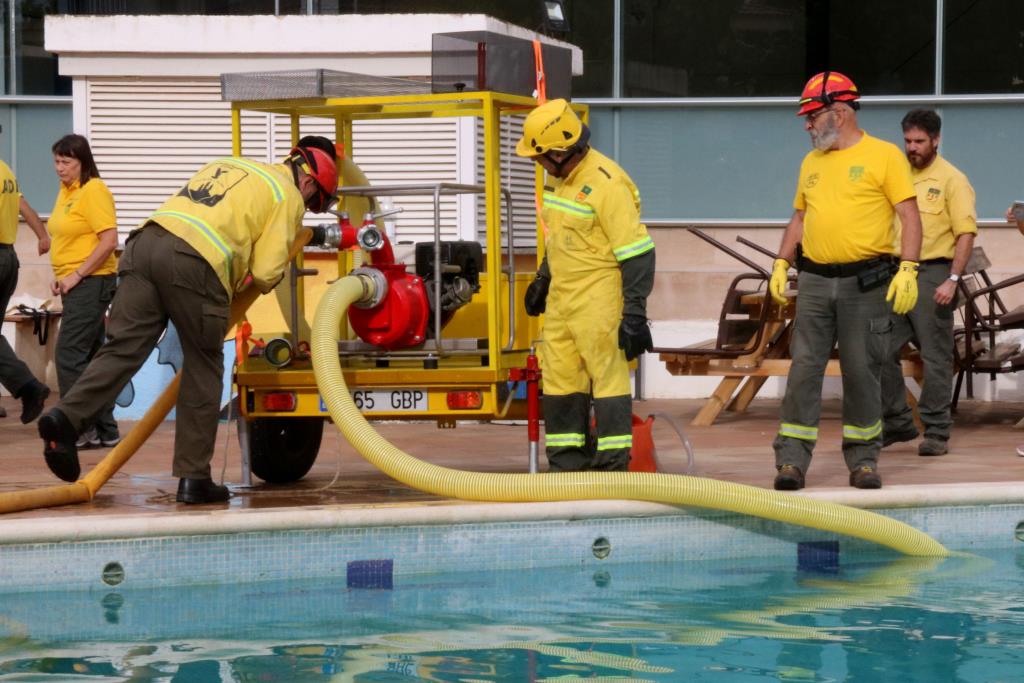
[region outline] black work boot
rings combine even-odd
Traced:
[[[804,488],[805,482],[804,476],[800,469],[794,465],[788,464],[783,464],[778,469],[778,473],[774,481],[774,489],[790,491],[797,490]]]
[[[44,455],[48,468],[59,478],[68,482],[75,482],[80,475],[81,470],[76,447],[77,433],[67,416],[57,408],[53,408],[38,419],[38,433],[44,441]]]
[[[19,397],[22,402],[22,410],[20,419],[23,424],[27,424],[35,420],[41,413],[46,399],[50,393],[49,387],[34,379],[21,389]]]
[[[919,436],[919,432],[915,426],[909,429],[904,431],[892,433],[893,432],[883,432],[882,449],[896,443],[911,441],[915,439]]]
[[[946,440],[940,438],[926,437],[923,442],[919,445],[918,451],[918,455],[923,456],[940,456],[948,453],[948,445]]]
[[[850,473],[850,485],[860,489],[880,489],[882,486],[882,481],[876,469],[869,465],[864,465]]]
[[[229,501],[230,492],[226,486],[215,484],[211,478],[198,479],[192,478],[180,478],[176,497],[176,501],[180,503],[193,504],[216,503]]]

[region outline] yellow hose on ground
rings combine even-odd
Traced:
[[[179,390],[181,374],[180,369],[171,382],[148,409],[143,416],[121,441],[87,474],[79,482],[31,490],[0,493],[0,514],[90,501],[104,484],[125,464],[151,435],[175,405]],[[251,305],[261,295],[256,287],[251,286],[233,296],[229,314],[229,329],[240,322]],[[289,254],[289,261],[293,259],[312,237],[312,230],[303,227],[297,234]]]
[[[353,403],[343,377],[338,352],[338,321],[351,304],[372,299],[375,284],[365,276],[347,276],[332,284],[318,305],[314,320],[312,339],[313,367],[318,387],[335,424],[361,455],[391,477],[414,488],[444,497],[499,502],[532,502],[595,499],[631,499],[729,511],[827,531],[871,541],[913,556],[945,556],[950,553],[934,539],[906,524],[872,512],[750,486],[692,476],[625,472],[596,472],[525,474],[496,474],[461,471],[430,464],[410,456],[388,442],[371,427]]]

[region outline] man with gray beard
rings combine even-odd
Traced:
[[[859,90],[849,78],[831,70],[813,76],[804,87],[799,110],[814,149],[805,156],[800,170],[792,217],[785,230],[768,288],[778,305],[787,305],[788,268],[794,263],[799,271],[798,296],[791,346],[792,360],[782,407],[780,428],[773,444],[776,458],[775,490],[796,490],[804,487],[806,474],[818,436],[823,376],[833,348],[838,344],[843,386],[843,453],[853,487],[875,490],[883,485],[876,466],[882,441],[881,366],[887,357],[892,326],[886,302],[893,301],[892,312],[901,316],[914,307],[917,296],[917,274],[921,237],[921,224],[908,161],[896,146],[866,134],[857,124]],[[903,227],[899,254],[895,254],[893,216],[898,216]]]

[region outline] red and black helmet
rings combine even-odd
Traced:
[[[301,145],[293,148],[289,154],[289,159],[306,174],[313,178],[318,190],[317,194],[308,200],[306,204],[308,209],[316,213],[324,212],[336,197],[338,182],[337,166],[334,157],[318,147]]]
[[[833,71],[826,71],[813,76],[804,86],[799,103],[800,107],[797,115],[802,116],[838,101],[847,102],[852,102],[860,98],[860,94],[856,86],[851,79],[841,73]]]

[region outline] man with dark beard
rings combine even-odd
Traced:
[[[797,304],[791,348],[792,360],[782,408],[780,429],[774,443],[777,471],[774,487],[780,490],[802,489],[818,434],[823,376],[834,345],[838,344],[843,386],[843,451],[852,487],[878,489],[882,483],[876,467],[882,441],[881,366],[888,356],[892,324],[885,302],[892,301],[896,315],[913,309],[917,296],[917,274],[921,227],[909,166],[899,148],[859,130],[856,115],[860,94],[852,80],[837,72],[827,71],[812,77],[804,87],[799,109],[814,148],[802,162],[792,217],[785,230],[769,285],[771,296],[784,306],[789,266],[794,263],[799,271]],[[899,258],[894,252],[894,215],[898,215],[903,226]]]
[[[964,174],[938,154],[942,121],[935,111],[918,109],[908,113],[902,121],[906,155],[912,166],[912,175],[922,222],[922,244],[919,274],[919,297],[916,306],[904,316],[893,315],[892,357],[882,368],[882,398],[884,411],[883,446],[916,438],[918,434],[911,409],[908,405],[900,365],[900,349],[912,338],[920,350],[924,371],[924,379],[918,407],[926,436],[917,449],[920,456],[937,456],[945,454],[952,424],[950,411],[953,370],[953,304],[959,279],[967,264],[977,232],[974,190]]]

